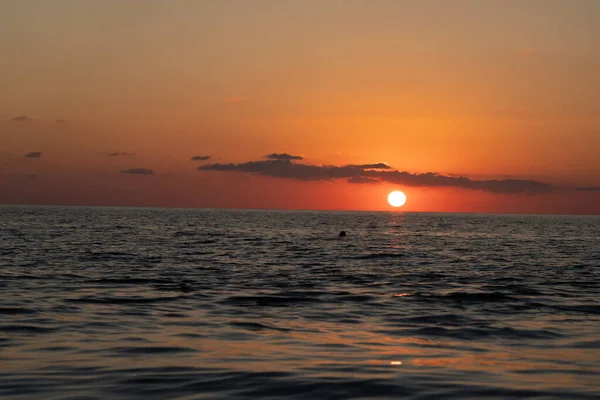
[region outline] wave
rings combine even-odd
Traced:
[[[174,302],[183,298],[182,296],[160,297],[112,297],[90,296],[85,297],[65,299],[66,302],[95,304],[112,304],[116,305],[139,304],[148,304],[157,303]]]
[[[9,333],[39,334],[50,333],[55,332],[60,329],[53,327],[36,325],[24,324],[16,324],[14,325],[0,325],[0,332]]]
[[[108,351],[113,353],[129,355],[139,355],[144,356],[166,354],[189,353],[198,352],[199,350],[194,348],[173,346],[142,346],[138,347],[117,347],[109,349]]]
[[[393,259],[402,258],[406,257],[406,255],[402,253],[388,253],[384,252],[382,253],[374,253],[356,256],[351,258],[354,259],[361,260],[382,259]]]
[[[231,326],[254,331],[269,330],[274,330],[283,332],[290,331],[290,329],[276,327],[260,323],[250,322],[241,322],[235,321],[230,323]]]
[[[5,315],[17,315],[30,314],[34,314],[38,313],[38,311],[31,309],[23,307],[0,307],[0,314]]]
[[[412,296],[422,300],[433,301],[450,301],[462,303],[477,303],[500,302],[511,302],[519,300],[515,297],[501,292],[467,292],[457,291],[444,294],[434,294],[417,292]]]
[[[273,296],[233,296],[221,302],[224,304],[229,304],[239,306],[245,306],[250,305],[254,306],[275,307],[286,307],[296,305],[308,304],[320,302],[320,300],[316,298],[306,297],[295,297]]]

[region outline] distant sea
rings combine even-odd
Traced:
[[[245,211],[0,206],[0,399],[576,399],[600,399],[600,217],[401,213]]]

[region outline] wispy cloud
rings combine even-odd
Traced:
[[[56,123],[59,124],[63,124],[67,122],[67,119],[62,118],[62,119],[57,120]]]
[[[248,99],[244,97],[238,96],[232,96],[224,100],[228,103],[237,103],[244,102],[248,101]]]
[[[574,190],[580,191],[593,192],[600,192],[600,186],[591,186],[587,187],[579,187]]]
[[[413,173],[391,169],[387,164],[380,163],[359,165],[345,165],[341,166],[327,165],[314,165],[302,163],[295,163],[288,159],[268,159],[270,160],[253,161],[237,164],[231,163],[227,164],[217,163],[197,167],[201,171],[217,171],[247,173],[257,175],[304,181],[324,181],[345,179],[351,184],[384,182],[407,186],[422,187],[451,187],[495,193],[517,194],[524,193],[547,193],[557,188],[550,184],[534,180],[512,179],[501,179],[477,180],[459,176],[452,176],[435,173]]]
[[[526,49],[519,52],[518,51],[518,56],[523,57],[530,57],[538,55],[542,54],[540,53],[542,52],[532,49]]]
[[[131,168],[133,169],[122,170],[121,173],[125,174],[142,175],[153,175],[154,171],[152,169],[142,168]]]
[[[42,156],[42,152],[31,152],[24,155],[25,158],[40,158]]]
[[[16,116],[11,119],[11,122],[28,122],[33,121],[33,118],[32,118],[25,116]]]
[[[108,153],[108,156],[114,157],[127,156],[134,156],[135,154],[136,153],[120,152],[114,152],[112,153]]]
[[[348,183],[353,184],[368,184],[370,183],[373,184],[381,182],[377,179],[366,177],[352,177],[347,180]]]
[[[266,155],[265,158],[272,160],[302,160],[305,158],[304,157],[296,155],[292,155],[287,153],[271,153],[273,154]]]
[[[376,163],[372,164],[367,164],[351,165],[349,166],[365,169],[391,169],[391,167],[385,163]]]
[[[191,161],[205,161],[210,159],[211,157],[212,156],[204,155],[199,155],[197,156],[193,156],[191,159]]]

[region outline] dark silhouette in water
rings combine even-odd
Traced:
[[[346,237],[346,231],[341,231],[338,236],[341,237]]]

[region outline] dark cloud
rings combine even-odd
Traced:
[[[112,153],[108,153],[108,155],[112,157],[127,156],[132,156],[136,155],[134,153],[120,152],[114,152]]]
[[[286,153],[273,153],[266,156],[264,157],[271,160],[302,160],[305,159],[301,156],[293,155]]]
[[[122,170],[121,173],[125,174],[144,175],[151,175],[154,173],[152,169],[140,168],[132,168],[134,169]]]
[[[357,167],[349,166],[340,167],[334,166],[319,166],[307,164],[293,163],[289,160],[275,160],[257,161],[253,161],[240,164],[210,164],[198,167],[199,170],[225,171],[234,171],[276,177],[310,181],[319,180],[329,180],[347,178],[363,175],[363,169]]]
[[[32,152],[25,154],[24,158],[40,158],[42,154],[42,152]]]
[[[191,159],[191,161],[205,161],[210,159],[212,157],[210,156],[204,155],[200,155],[198,156],[193,156]]]
[[[438,187],[452,187],[473,190],[478,190],[493,193],[518,194],[523,193],[548,193],[558,188],[543,182],[532,180],[510,179],[476,180],[465,177],[461,177],[449,176],[436,173],[431,173],[415,174],[404,171],[367,171],[366,176],[377,176],[383,181],[402,185],[413,186]]]
[[[381,182],[377,179],[366,177],[352,177],[347,180],[348,183],[355,184],[367,184],[371,183],[372,184]]]
[[[374,164],[335,166],[324,165],[320,166],[300,163],[293,163],[289,160],[281,159],[272,159],[263,161],[254,161],[238,164],[224,164],[218,163],[201,166],[197,168],[202,171],[225,171],[247,173],[258,175],[306,181],[332,180],[345,179],[352,183],[373,183],[377,181],[417,187],[450,187],[489,192],[514,194],[527,193],[545,193],[553,191],[555,187],[547,183],[531,180],[511,179],[489,180],[476,180],[465,177],[459,177],[444,175],[436,173],[413,173],[388,169],[375,169],[371,168]]]
[[[33,118],[30,118],[26,116],[17,116],[13,118],[12,117],[11,122],[28,122],[33,121]]]
[[[578,191],[594,192],[599,191],[600,193],[600,186],[592,186],[588,187],[579,187],[575,189]]]
[[[353,165],[349,165],[351,166],[360,168],[365,169],[391,169],[391,167],[385,163],[376,163],[372,164],[367,164]]]
[[[67,122],[67,120],[63,118],[56,121],[57,124],[62,124]]]

